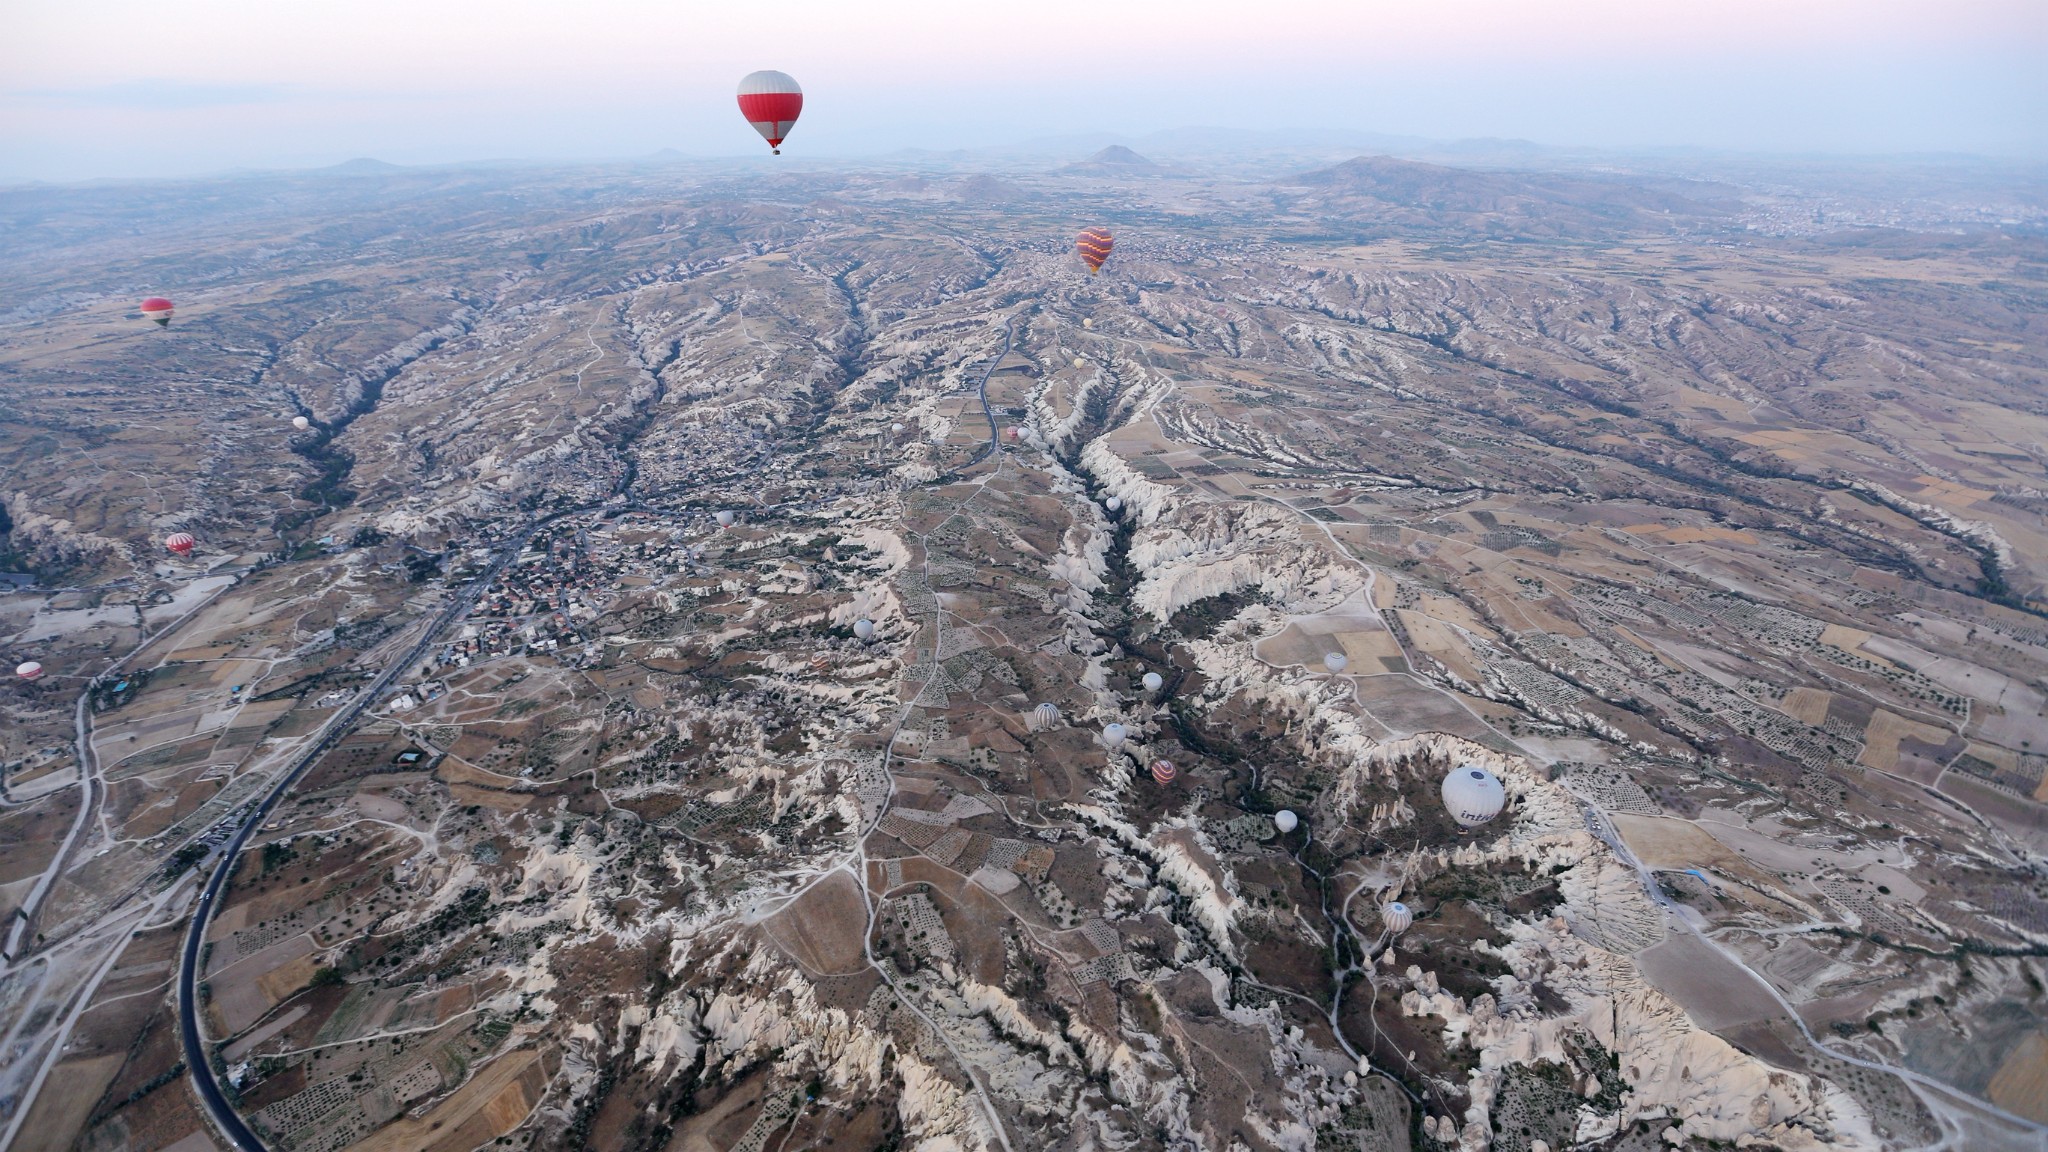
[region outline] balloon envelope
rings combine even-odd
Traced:
[[[1299,821],[1295,813],[1290,810],[1281,810],[1276,814],[1274,819],[1276,828],[1283,834],[1290,833],[1298,826]]]
[[[1059,712],[1057,707],[1049,702],[1043,702],[1036,707],[1034,711],[1035,723],[1040,730],[1050,728],[1059,721]]]
[[[295,429],[302,431],[309,429],[311,425],[310,420],[304,416],[297,416],[292,419],[292,424]]]
[[[855,624],[853,630],[856,636],[863,641],[871,639],[874,635],[875,627],[872,621],[868,619],[860,619]]]
[[[734,513],[728,510],[721,510],[717,512],[715,517],[718,524],[722,527],[730,526],[734,521]]]
[[[1102,731],[1103,742],[1111,749],[1115,749],[1123,743],[1126,734],[1124,726],[1115,722],[1106,726]]]
[[[1485,824],[1498,816],[1505,804],[1505,791],[1502,782],[1491,773],[1474,765],[1467,764],[1458,768],[1445,778],[1441,788],[1442,798],[1447,811],[1458,824],[1468,828]]]
[[[1081,358],[1076,358],[1073,362],[1073,367],[1078,370],[1086,369],[1087,365],[1086,361]]]
[[[143,317],[156,323],[160,326],[167,326],[174,313],[173,301],[162,297],[150,297],[141,302],[139,309]]]
[[[891,433],[900,434],[905,431],[905,424],[900,422],[896,422],[891,425]]]
[[[1076,241],[1076,250],[1093,275],[1098,273],[1110,255],[1114,245],[1113,237],[1108,230],[1100,227],[1092,227],[1082,231]]]
[[[1390,901],[1381,908],[1382,919],[1389,933],[1395,935],[1402,933],[1413,924],[1413,913],[1404,903],[1397,901]]]
[[[189,556],[194,549],[196,542],[195,538],[188,534],[182,532],[173,534],[167,537],[164,543],[166,548],[173,553],[180,556]]]
[[[1123,502],[1119,496],[1110,496],[1105,502],[1108,510],[1114,512],[1120,510]]]
[[[1324,662],[1328,671],[1334,674],[1342,672],[1348,664],[1348,657],[1343,653],[1334,651],[1325,655]]]
[[[1142,679],[1143,688],[1149,693],[1157,693],[1163,686],[1163,677],[1155,672],[1146,672]]]
[[[40,678],[43,674],[43,667],[38,661],[28,661],[17,665],[16,674],[21,680],[30,681]]]
[[[1163,785],[1172,783],[1177,775],[1177,770],[1174,764],[1168,760],[1163,758],[1153,761],[1150,767],[1151,773],[1156,782]]]
[[[739,107],[744,117],[769,144],[775,153],[779,155],[779,147],[799,117],[803,106],[803,94],[796,81],[786,73],[773,70],[761,70],[749,74],[739,82],[737,97]]]

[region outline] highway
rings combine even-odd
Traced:
[[[231,1147],[246,1152],[266,1152],[265,1145],[236,1112],[219,1085],[199,1023],[198,987],[205,934],[217,901],[225,889],[242,848],[296,781],[349,731],[364,712],[428,652],[445,629],[468,612],[482,594],[523,549],[540,525],[536,522],[507,545],[486,569],[433,620],[404,657],[389,664],[352,702],[330,720],[322,736],[287,769],[222,848],[195,905],[181,953],[177,982],[179,1029],[182,1051],[194,1088],[217,1131],[227,1139]]]

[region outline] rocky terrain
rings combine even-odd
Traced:
[[[228,1147],[194,1080],[277,1150],[404,1149],[1264,1149],[2043,1148],[2048,1118],[2048,368],[2039,228],[1910,203],[1911,227],[1863,228],[1889,186],[1865,186],[1855,227],[1780,226],[1798,180],[1464,170],[1379,157],[1254,180],[1116,151],[1050,171],[399,170],[0,195],[11,311],[0,315],[0,569],[24,573],[0,600],[5,652],[47,673],[2,689],[0,1146],[119,1152]],[[1447,816],[1438,783],[1466,764],[1505,782],[1506,811],[1474,830]],[[1116,231],[1115,257],[1091,278],[1068,249],[1082,224]],[[178,300],[167,330],[130,314],[153,291]]]

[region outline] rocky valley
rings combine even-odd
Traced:
[[[0,689],[1,1146],[90,1152],[391,1150],[1411,1150],[2044,1148],[2048,1112],[2048,241],[2025,187],[1921,194],[1834,177],[1477,170],[1378,157],[1260,176],[1103,156],[1083,165],[374,170],[0,192],[0,570],[0,645],[42,671]],[[1446,811],[1441,782],[1472,766],[1504,785],[1505,809],[1471,828]],[[1116,234],[1100,276],[1071,252],[1086,225]],[[167,328],[133,314],[155,292],[177,298]]]

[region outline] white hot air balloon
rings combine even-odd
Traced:
[[[1112,512],[1120,511],[1123,503],[1120,497],[1112,495],[1105,502],[1107,509]]]
[[[759,70],[742,77],[737,90],[738,105],[748,123],[770,144],[773,155],[780,155],[779,147],[801,114],[804,101],[802,90],[796,81],[786,73],[774,70]]]
[[[1077,370],[1081,370],[1087,367],[1086,360],[1077,357],[1073,362],[1073,367]]]
[[[906,425],[901,422],[895,422],[891,424],[891,433],[900,435],[905,431]]]
[[[1324,656],[1323,661],[1327,670],[1333,674],[1341,673],[1348,666],[1348,657],[1343,652],[1333,651]]]
[[[715,516],[716,522],[722,527],[730,527],[734,522],[735,517],[733,512],[726,510],[719,510]]]
[[[311,427],[311,423],[308,417],[302,415],[293,417],[291,424],[296,430],[303,431],[307,430]]]
[[[1382,906],[1381,911],[1382,920],[1390,935],[1399,935],[1410,927],[1413,921],[1413,912],[1401,901],[1391,901]]]
[[[875,632],[875,626],[872,620],[864,618],[856,621],[853,627],[854,635],[863,642],[871,640]]]
[[[1059,711],[1056,706],[1049,702],[1042,702],[1034,709],[1033,718],[1033,725],[1036,730],[1045,730],[1053,727],[1059,722]]]
[[[1274,823],[1279,832],[1283,834],[1288,834],[1294,831],[1300,822],[1293,810],[1281,810],[1274,816]]]
[[[1497,817],[1505,805],[1505,790],[1501,781],[1491,773],[1475,765],[1467,764],[1455,769],[1442,783],[1441,794],[1446,810],[1459,825],[1469,828],[1482,825]]]
[[[1125,726],[1118,723],[1111,723],[1102,730],[1102,741],[1109,749],[1114,750],[1118,748],[1123,744],[1126,734]]]
[[[1163,677],[1155,672],[1146,672],[1142,678],[1143,689],[1148,693],[1157,693],[1163,686]]]
[[[33,681],[42,677],[44,673],[43,666],[37,661],[27,661],[17,665],[16,674],[18,678],[24,681]]]

